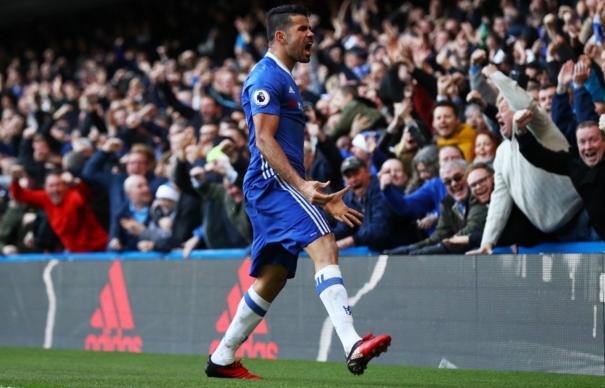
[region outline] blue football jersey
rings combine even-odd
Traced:
[[[275,173],[262,156],[256,146],[256,131],[253,120],[254,115],[261,113],[279,116],[279,125],[275,138],[293,167],[304,178],[304,155],[303,148],[306,117],[303,110],[302,99],[296,84],[290,72],[276,57],[269,53],[258,62],[247,77],[242,88],[241,100],[249,129],[249,145],[251,157],[247,172],[244,181],[244,191],[256,188],[262,190],[274,179]]]
[[[317,206],[313,205],[297,190],[275,173],[256,147],[256,130],[253,120],[254,115],[260,113],[279,116],[278,128],[275,134],[275,139],[284,152],[290,164],[300,176],[304,178],[304,133],[306,117],[303,111],[302,99],[290,72],[276,57],[268,53],[251,71],[243,86],[241,100],[249,128],[251,160],[244,180],[244,189],[246,200],[246,211],[249,216],[253,231],[250,275],[257,277],[265,264],[279,264],[286,268],[290,279],[295,274],[298,254],[307,246],[320,237],[331,232],[330,228]]]

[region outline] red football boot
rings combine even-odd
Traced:
[[[346,362],[347,366],[351,373],[358,375],[363,374],[368,364],[371,359],[380,355],[381,353],[386,352],[391,342],[391,337],[388,335],[380,335],[375,337],[370,333],[357,342],[353,347],[347,357]]]
[[[205,371],[205,372],[208,377],[221,378],[244,379],[263,379],[259,376],[255,375],[251,373],[242,365],[240,361],[236,361],[228,365],[224,366],[218,365],[213,363],[209,357]]]

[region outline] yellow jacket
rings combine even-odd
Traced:
[[[440,148],[449,145],[456,145],[463,151],[466,162],[472,163],[474,156],[474,145],[475,141],[476,133],[475,129],[466,123],[462,123],[453,135],[449,138],[437,137],[437,146]]]

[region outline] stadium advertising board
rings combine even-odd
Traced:
[[[375,361],[382,363],[451,368],[548,371],[605,375],[603,309],[605,294],[604,256],[596,254],[559,254],[555,255],[503,255],[488,257],[449,256],[421,257],[383,256],[343,257],[341,264],[358,330],[391,333],[394,343],[388,353]],[[207,354],[215,348],[231,320],[241,297],[253,280],[247,276],[250,263],[247,257],[215,260],[165,261],[161,260],[58,261],[0,264],[0,345],[84,349],[92,351],[114,351]],[[238,355],[243,357],[343,361],[342,350],[323,307],[315,294],[312,261],[301,257],[296,277],[275,302],[265,320],[250,336]]]

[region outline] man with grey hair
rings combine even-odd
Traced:
[[[139,237],[149,223],[149,210],[152,200],[152,195],[147,180],[144,175],[130,175],[124,180],[123,189],[126,194],[127,200],[117,211],[116,216],[112,221],[110,232],[110,238],[109,249],[114,251],[129,250],[137,250],[137,246],[139,241]]]
[[[483,229],[487,213],[487,205],[479,203],[470,193],[465,177],[465,172],[468,165],[463,159],[455,159],[445,163],[440,169],[440,177],[447,189],[447,196],[441,201],[440,213],[436,230],[431,236],[417,243],[396,248],[387,252],[393,254],[412,254],[410,255],[461,253],[468,249],[468,245],[445,243],[443,240],[456,235],[469,235],[479,232]]]
[[[513,137],[513,116],[515,112],[526,109],[531,111],[533,115],[527,127],[545,148],[555,151],[568,151],[569,144],[564,136],[554,124],[549,116],[528,93],[519,87],[513,80],[502,73],[494,65],[488,65],[482,70],[486,77],[492,81],[501,94],[497,101],[498,111],[497,117],[503,140],[497,150],[494,162],[495,176],[495,185],[480,248],[468,254],[491,254],[493,246],[498,245],[521,243],[527,245],[541,242],[540,233],[554,233],[559,241],[584,241],[590,234],[586,213],[581,211],[581,200],[570,179],[564,176],[549,173],[534,166],[520,153],[518,140]]]

